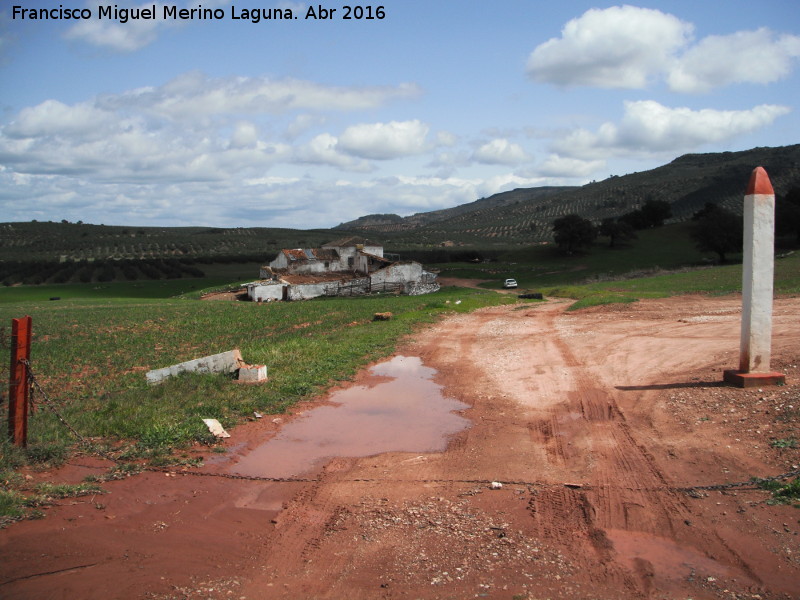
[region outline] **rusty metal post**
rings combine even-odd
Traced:
[[[9,386],[9,414],[8,418],[9,430],[9,435],[13,444],[22,447],[26,447],[27,441],[28,401],[29,401],[28,364],[30,359],[32,324],[32,320],[29,315],[19,319],[12,319],[11,356]]]

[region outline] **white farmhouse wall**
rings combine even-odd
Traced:
[[[365,253],[374,255],[382,257],[384,256],[383,251],[383,246],[375,246],[365,245],[363,249]]]
[[[326,290],[331,283],[314,283],[312,284],[297,284],[289,287],[289,300],[302,300],[309,299],[325,295]]]
[[[325,262],[319,261],[311,261],[292,265],[290,272],[296,274],[302,274],[327,273],[330,269],[325,267]]]
[[[286,269],[288,266],[288,260],[286,256],[283,252],[280,252],[274,260],[269,263],[269,267],[275,269]]]
[[[248,296],[251,301],[258,302],[281,300],[283,296],[283,288],[286,287],[285,284],[273,283],[267,284],[251,284],[247,285],[247,290]]]
[[[357,252],[355,247],[339,247],[341,248],[336,248],[340,257],[338,269],[336,270],[345,271],[349,271],[355,268]]]
[[[375,272],[370,275],[370,279],[373,285],[388,283],[406,283],[412,281],[418,281],[422,275],[423,269],[421,263],[412,262],[407,263],[396,263]]]
[[[354,268],[355,272],[365,274],[369,273],[369,258],[363,254],[357,253],[354,258]]]

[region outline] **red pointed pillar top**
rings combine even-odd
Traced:
[[[767,173],[763,167],[759,166],[754,169],[753,171],[747,188],[746,195],[774,195],[774,190]]]

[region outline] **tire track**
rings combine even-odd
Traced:
[[[570,369],[575,389],[568,393],[570,409],[578,412],[588,425],[584,431],[590,438],[592,447],[603,448],[604,458],[592,472],[589,481],[590,488],[586,493],[586,503],[593,508],[591,526],[602,532],[622,531],[669,539],[679,546],[686,545],[715,558],[717,562],[734,567],[753,582],[762,583],[742,557],[735,552],[713,531],[696,531],[687,526],[692,520],[692,514],[682,495],[674,492],[656,493],[654,489],[666,489],[672,486],[659,469],[653,456],[635,437],[613,394],[597,384],[603,379],[578,359],[558,321],[562,313],[554,310],[544,313],[553,336],[553,342],[565,365]],[[648,560],[637,557],[631,560],[632,572],[638,576],[640,590],[647,595],[652,591],[653,578],[658,574]]]

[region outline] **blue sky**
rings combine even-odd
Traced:
[[[61,0],[61,8],[83,12],[83,19],[13,17],[13,5],[26,9],[58,8],[58,3],[11,0],[0,7],[0,221],[63,220],[122,225],[316,228],[332,226],[371,213],[409,214],[454,206],[512,188],[579,184],[657,167],[685,153],[729,151],[800,143],[800,11],[795,0],[638,2],[634,4],[516,0],[397,0],[349,6],[371,7],[375,19],[343,19],[345,2],[255,2],[244,4],[223,1],[146,3]],[[100,8],[155,8],[155,18],[126,21],[98,17]],[[164,7],[216,9],[221,19],[163,19]],[[291,11],[293,20],[233,19],[255,8]],[[305,18],[310,7],[336,10],[327,20]]]

